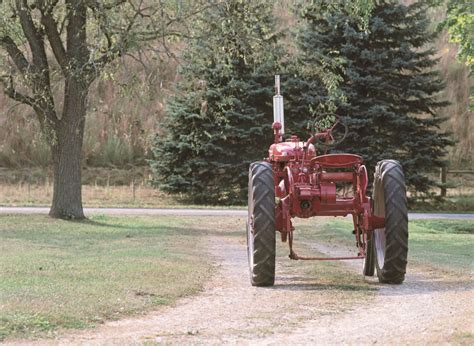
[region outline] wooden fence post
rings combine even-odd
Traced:
[[[132,188],[132,196],[134,202],[136,198],[136,188],[135,179],[133,178],[131,182]]]
[[[442,197],[446,197],[447,189],[446,190],[447,176],[447,167],[441,167],[440,170],[441,192],[440,196]]]

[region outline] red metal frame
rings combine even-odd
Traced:
[[[365,259],[367,243],[375,229],[384,227],[384,218],[373,215],[371,198],[365,195],[368,183],[367,171],[360,156],[351,154],[342,154],[318,155],[313,143],[316,139],[328,142],[333,139],[332,132],[336,124],[324,131],[311,136],[305,143],[296,136],[292,136],[287,142],[282,142],[281,123],[275,122],[272,126],[274,130],[274,144],[270,145],[268,161],[273,167],[276,201],[276,230],[280,232],[283,243],[289,238],[290,250],[290,258],[295,259],[326,260]],[[299,257],[292,249],[292,242],[294,229],[291,219],[295,217],[306,218],[317,216],[348,216],[352,216],[358,253],[356,257],[321,258],[317,257]],[[340,196],[341,184],[352,184],[351,196]]]

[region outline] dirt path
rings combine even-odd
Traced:
[[[39,341],[40,344],[140,344],[144,343],[185,344],[342,344],[395,344],[406,343],[425,344],[450,342],[472,344],[473,336],[474,297],[472,282],[469,277],[460,278],[429,272],[422,272],[412,267],[405,283],[400,286],[379,285],[373,278],[366,280],[352,273],[360,273],[360,262],[348,264],[346,269],[348,285],[336,285],[324,276],[316,277],[307,274],[319,264],[307,262],[293,262],[285,259],[283,250],[278,261],[277,282],[274,288],[253,288],[249,284],[244,240],[221,235],[211,237],[209,251],[218,265],[218,272],[207,285],[205,291],[197,296],[183,299],[174,307],[169,307],[141,317],[106,323],[96,329],[83,331],[68,335],[53,341]],[[328,253],[341,252],[339,248],[318,246],[317,250]]]
[[[365,305],[337,317],[327,316],[314,320],[308,321],[302,326],[293,331],[291,335],[275,335],[272,341],[279,342],[292,343],[302,339],[310,343],[361,344],[373,344],[377,343],[388,344],[432,344],[449,343],[472,344],[474,329],[474,287],[471,273],[462,278],[438,272],[436,270],[411,266],[404,285],[380,285],[375,278],[364,278],[368,282],[378,287],[377,295]],[[323,253],[333,256],[344,256],[350,249],[324,245],[313,244],[312,248]],[[361,270],[360,265],[355,261],[345,262],[357,271]]]

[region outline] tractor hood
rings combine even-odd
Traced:
[[[289,142],[284,142],[272,144],[269,149],[269,159],[273,161],[287,161],[293,159],[295,159],[297,151],[301,150],[301,155],[302,155],[305,142],[299,142],[287,141]],[[310,144],[307,150],[307,154],[306,159],[310,159],[316,156],[316,151],[314,145]]]

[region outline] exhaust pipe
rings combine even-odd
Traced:
[[[281,127],[280,134],[284,136],[284,114],[283,97],[280,93],[280,75],[275,75],[275,90],[276,94],[273,98],[273,104],[274,122],[276,122],[280,123]]]

